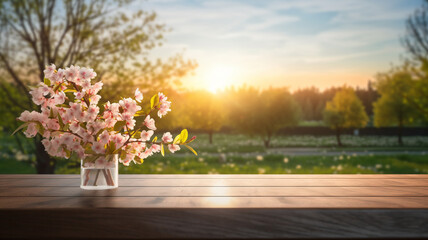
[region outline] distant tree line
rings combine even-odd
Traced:
[[[331,100],[335,96],[336,92],[340,91],[343,87],[334,87],[328,88],[322,91],[315,87],[309,87],[305,88],[301,88],[292,93],[293,97],[301,108],[301,120],[306,121],[319,121],[323,120],[323,111],[327,102]],[[362,88],[358,87],[355,88],[355,93],[362,102],[363,105],[368,116],[373,116],[373,103],[378,99],[379,95],[377,91],[373,88],[373,82],[369,80],[366,88]]]

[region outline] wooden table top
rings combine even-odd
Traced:
[[[123,175],[119,175],[119,189],[94,191],[80,189],[80,175],[0,175],[0,216],[0,238],[25,238],[29,237],[48,238],[83,238],[176,239],[305,238],[428,238],[428,175]],[[31,231],[17,231],[17,229],[31,229]]]

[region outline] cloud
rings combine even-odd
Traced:
[[[316,75],[315,71],[330,72],[349,69],[366,74],[370,72],[375,73],[373,68],[388,67],[390,62],[398,60],[398,56],[403,52],[398,39],[404,32],[404,22],[407,17],[419,5],[420,1],[393,0],[383,1],[361,0],[322,0],[304,1],[298,0],[276,1],[182,1],[164,0],[144,3],[145,9],[152,9],[157,12],[160,20],[173,28],[172,32],[166,35],[167,41],[159,56],[181,51],[185,47],[186,55],[197,60],[203,70],[218,63],[227,64],[234,64],[241,69],[245,69],[247,76],[258,76],[267,71],[271,73],[293,75],[291,71],[313,71],[303,76]],[[365,82],[370,76],[366,76],[360,80]]]

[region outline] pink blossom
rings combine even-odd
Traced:
[[[131,115],[135,115],[136,112],[142,109],[141,108],[141,107],[137,105],[136,101],[130,98],[126,98],[124,99],[119,101],[120,106],[121,106],[124,111],[130,113]]]
[[[17,119],[24,122],[26,122],[30,121],[31,117],[31,115],[29,111],[25,110],[25,111],[21,113],[20,117]]]
[[[80,123],[78,121],[74,120],[74,122],[73,120],[69,127],[72,132],[75,133],[79,132],[80,128]]]
[[[85,130],[82,127],[77,134],[82,137],[83,142],[86,142],[84,143],[88,142],[92,143],[94,141],[94,137]]]
[[[90,104],[93,105],[97,105],[99,101],[101,98],[101,96],[99,95],[95,95],[91,97],[90,98]]]
[[[92,121],[94,121],[96,119],[97,115],[99,112],[99,107],[95,106],[90,106],[87,111],[87,115],[85,117],[87,122]]]
[[[137,88],[135,92],[135,99],[137,102],[141,102],[143,99],[143,95],[138,88]]]
[[[150,118],[150,115],[149,115],[145,118],[144,123],[144,125],[148,128],[152,130],[156,130],[155,123],[154,119]]]
[[[74,137],[72,134],[68,134],[66,133],[62,135],[61,136],[59,140],[60,140],[60,145],[65,144],[63,145],[69,146],[73,143]]]
[[[139,157],[142,159],[144,159],[152,155],[153,155],[151,148],[145,148],[145,150],[139,154]]]
[[[168,148],[171,153],[175,153],[173,152],[180,150],[180,146],[175,144],[171,144],[167,146],[169,147]]]
[[[32,101],[37,105],[41,105],[45,103],[46,99],[43,94],[43,89],[39,88],[37,88],[29,92],[32,96]]]
[[[30,123],[27,128],[27,130],[23,133],[25,134],[27,138],[31,138],[35,136],[37,133],[38,132],[36,126],[38,126],[34,123]]]
[[[56,68],[57,67],[53,64],[52,64],[48,66],[46,66],[46,67],[44,71],[43,70],[45,77],[46,78],[50,79],[55,72]]]
[[[94,84],[90,90],[90,94],[91,93],[90,95],[95,95],[96,94],[102,89],[103,84],[102,82],[98,82]]]
[[[162,93],[159,92],[158,94],[159,98],[159,109],[158,114],[159,118],[163,118],[161,117],[167,114],[167,112],[172,111],[170,110],[171,102],[169,101],[167,101],[167,97]]]
[[[79,92],[74,92],[75,98],[79,100],[83,98],[85,94],[85,92],[83,91],[77,91]]]
[[[142,109],[139,104],[143,99],[143,93],[137,88],[134,93],[134,98],[125,98],[116,103],[107,102],[101,112],[98,104],[102,96],[97,94],[102,88],[102,82],[98,82],[92,85],[90,80],[96,77],[96,73],[91,68],[81,68],[73,65],[67,68],[57,70],[53,63],[44,70],[45,78],[50,80],[49,86],[41,82],[37,87],[30,91],[33,103],[40,106],[41,111],[24,111],[17,119],[27,124],[24,133],[28,137],[35,137],[39,131],[44,133],[42,142],[48,154],[55,157],[70,157],[70,151],[76,153],[78,157],[82,159],[84,167],[115,167],[116,161],[106,161],[112,156],[106,149],[106,144],[114,144],[114,149],[124,151],[125,158],[120,160],[126,167],[132,162],[140,164],[139,160],[144,159],[160,151],[161,145],[149,142],[156,129],[155,120],[148,116],[144,119],[144,126],[149,129],[141,131],[139,140],[130,135],[135,131],[127,131],[135,128],[136,121],[134,118],[137,112]],[[163,93],[158,93],[159,102],[156,106],[158,116],[162,117],[170,111],[171,103]],[[162,143],[167,144],[171,153],[179,150],[180,146],[170,144],[173,140],[172,134],[168,132],[162,135]],[[87,157],[93,156],[93,154],[99,154],[103,155],[94,162],[85,161]],[[126,127],[118,130],[113,128],[118,121],[125,121]],[[75,93],[73,98],[64,92],[71,90]],[[95,153],[84,153],[90,146]],[[65,107],[64,103],[70,105]]]
[[[126,141],[126,138],[120,134],[118,133],[116,134],[115,134],[110,137],[110,141],[114,142],[116,147],[116,149],[117,149],[123,145]]]
[[[173,141],[173,138],[170,132],[167,132],[163,134],[162,140],[164,143],[168,143]]]
[[[86,129],[92,132],[92,134],[96,134],[97,133],[102,129],[104,129],[106,125],[105,122],[101,121],[102,120],[98,120],[94,122],[92,121],[87,123],[86,127],[88,128]]]
[[[47,128],[53,130],[59,130],[60,128],[60,124],[59,126],[58,120],[54,119],[50,119],[46,121]]]
[[[82,67],[84,68],[81,68],[79,72],[79,76],[82,80],[87,81],[94,77],[93,73],[93,69],[89,69]],[[96,74],[95,75],[96,77]]]
[[[129,166],[130,162],[135,158],[135,155],[131,154],[126,154],[126,155],[125,159],[120,159],[120,162],[125,166]]]
[[[82,67],[84,68],[80,68],[79,75],[80,78],[85,81],[89,81],[97,76],[97,75],[94,71],[93,69],[89,68],[88,68]]]
[[[134,129],[136,122],[136,120],[132,119],[133,120],[126,121],[126,125],[127,129],[132,130]]]
[[[43,135],[44,138],[47,139],[45,138],[50,138],[51,134],[51,132],[47,130],[46,129]]]
[[[99,141],[104,144],[107,144],[109,141],[110,136],[108,132],[109,131],[104,130],[99,136]]]
[[[92,146],[92,149],[95,153],[100,154],[104,154],[105,152],[104,144],[100,142],[94,142]]]
[[[140,138],[141,136],[141,141],[149,141],[152,136],[154,133],[154,131],[150,130],[146,131],[144,129],[141,133]]]
[[[151,149],[152,152],[154,153],[159,152],[161,148],[160,145],[156,144],[152,144]]]
[[[70,67],[65,69],[65,77],[68,81],[73,82],[74,82],[77,77],[78,77],[79,71],[79,67],[71,65]]]
[[[54,104],[56,105],[63,104],[65,101],[66,96],[65,96],[64,92],[57,92],[59,93],[55,94],[54,99]]]

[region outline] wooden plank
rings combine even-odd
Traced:
[[[71,208],[336,208],[350,208],[428,208],[428,197],[162,197],[157,197],[59,197],[0,197],[0,203],[1,209],[27,209],[48,208],[52,209]]]
[[[427,186],[428,181],[424,179],[349,179],[254,179],[195,179],[127,179],[119,178],[119,186],[157,186],[161,187],[166,186],[172,187],[187,186],[199,186],[203,187],[218,186],[261,186],[265,187],[274,186],[309,186],[313,187],[322,186],[383,186],[387,187],[398,186],[408,187],[415,186]],[[80,186],[80,179],[58,179],[53,181],[52,179],[16,179],[12,180],[8,179],[0,179],[0,187],[37,186]]]
[[[335,197],[349,197],[353,196],[360,197],[380,197],[384,196],[388,197],[395,196],[418,197],[428,197],[428,187],[119,187],[118,189],[101,191],[88,191],[75,187],[0,187],[0,197],[92,197],[140,197],[214,197],[320,197],[324,196]]]
[[[366,210],[285,209],[166,209],[42,209],[29,211],[25,210],[0,210],[0,238],[32,238],[37,237],[41,239],[107,239],[346,239],[395,239],[428,238],[428,210],[401,210],[397,209],[379,210]]]
[[[428,174],[262,174],[221,174],[120,174],[120,179],[159,179],[157,178],[174,179],[255,179],[253,178],[262,179],[306,179],[356,179],[406,179],[410,178],[423,179],[428,179]],[[40,175],[32,174],[0,174],[0,179],[37,179],[52,178],[56,179],[61,178],[80,178],[80,175],[76,174],[38,174]]]

